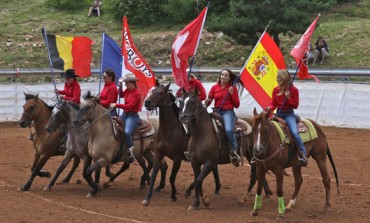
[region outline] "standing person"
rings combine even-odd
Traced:
[[[231,162],[234,166],[238,166],[240,161],[240,157],[237,153],[238,147],[234,133],[234,127],[236,119],[234,108],[238,108],[240,106],[240,102],[237,88],[234,84],[238,80],[237,76],[233,74],[231,70],[227,69],[223,69],[220,74],[218,82],[214,85],[212,87],[205,102],[206,108],[210,105],[213,99],[215,100],[214,107],[214,111],[220,114],[223,118],[225,133],[226,137],[228,141],[229,149],[229,153]],[[239,79],[239,82],[242,86],[242,83]]]
[[[66,72],[61,73],[61,76],[65,78],[65,82],[64,89],[62,90],[54,89],[54,93],[59,94],[59,97],[67,101],[71,101],[79,105],[80,103],[81,89],[79,84],[77,80],[78,75],[76,75],[74,69],[67,69]],[[68,139],[67,131],[61,129],[63,136],[60,142],[59,150],[62,154],[66,151],[66,147],[67,137]]]
[[[192,74],[190,74],[190,78],[188,82],[189,82],[189,89],[185,90],[187,92],[194,92],[196,89],[198,92],[198,97],[200,101],[202,101],[206,99],[206,92],[204,87],[201,81],[198,79]],[[177,92],[176,91],[176,96],[178,97],[182,97],[183,95],[183,89],[185,88],[179,88]]]
[[[296,145],[302,155],[298,158],[300,165],[305,166],[307,165],[307,158],[306,151],[301,138],[298,132],[297,121],[296,123],[297,118],[294,112],[294,109],[297,109],[299,104],[299,92],[297,88],[293,84],[290,86],[291,79],[289,74],[287,70],[278,70],[277,78],[278,86],[273,89],[272,96],[272,100],[270,104],[266,109],[273,110],[277,109],[276,115],[281,118],[284,119],[294,140]]]
[[[60,94],[60,97],[65,100],[75,102],[73,103],[80,104],[81,89],[79,84],[76,78],[80,76],[76,75],[74,69],[69,69],[65,72],[61,73],[61,76],[65,78],[65,82],[64,89],[62,90],[54,89],[54,91],[56,94]]]
[[[120,117],[123,122],[125,122],[124,130],[125,140],[126,149],[130,152],[129,158],[129,162],[133,162],[134,158],[133,151],[134,150],[132,134],[135,129],[140,123],[140,118],[138,114],[140,109],[141,101],[141,96],[136,83],[137,80],[133,74],[127,74],[120,82],[120,89],[123,81],[127,89],[120,93],[120,97],[124,97],[124,104],[111,103],[110,107],[115,107],[123,109],[124,111]],[[114,163],[119,161],[123,154],[122,148],[120,148],[116,156],[112,162]]]
[[[91,8],[90,6],[89,11],[87,16],[89,17],[92,13],[92,12],[96,12],[98,15],[99,18],[100,16],[100,14],[102,2],[99,0],[94,0],[92,3]]]
[[[115,74],[113,70],[109,68],[104,71],[103,78],[105,84],[100,94],[100,104],[104,107],[108,109],[111,104],[117,102],[118,95],[118,91],[116,86],[115,83]],[[117,116],[117,113],[116,108],[112,108],[110,115],[111,117],[116,116]]]
[[[313,65],[315,65],[316,62],[318,58],[321,58],[320,64],[322,64],[324,61],[329,55],[329,51],[327,42],[325,41],[323,37],[320,36],[316,42],[315,44],[314,57]]]

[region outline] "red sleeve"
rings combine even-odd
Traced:
[[[233,86],[233,94],[231,96],[231,100],[234,107],[237,108],[240,106],[240,102],[237,88],[235,87],[237,86]]]
[[[64,88],[63,90],[58,90],[58,93],[64,95],[67,93],[66,87],[67,89],[67,83],[66,85],[65,83]]]
[[[206,99],[206,93],[205,89],[202,84],[199,80],[196,80],[196,87],[198,91],[198,97],[200,101],[202,101]]]
[[[129,110],[129,111],[138,109],[137,108],[139,104],[140,106],[141,99],[139,91],[135,91],[132,95],[129,95],[129,97],[125,98],[125,104],[118,104],[115,106],[124,110]]]
[[[80,103],[81,90],[79,84],[78,84],[73,87],[73,91],[72,95],[74,96],[70,97],[64,96],[64,99],[67,100],[71,101],[77,104],[81,104]]]
[[[268,109],[269,107],[271,111],[274,111],[276,107],[276,96],[277,90],[276,86],[273,90],[272,95],[272,100],[268,107]]]
[[[287,104],[295,109],[297,109],[299,104],[299,93],[298,89],[294,86],[292,86],[290,90],[290,96],[289,100],[287,100],[288,103]]]
[[[108,108],[111,103],[115,103],[117,102],[118,92],[117,87],[116,89],[115,85],[110,86],[107,90],[109,91],[107,92],[108,96],[106,100],[102,99],[101,98],[100,103],[102,106]]]

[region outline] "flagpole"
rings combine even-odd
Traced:
[[[49,65],[51,70],[53,85],[54,83],[54,89],[56,89],[56,86],[54,73],[52,67],[52,63],[49,49],[47,37],[45,26],[44,25],[42,29],[44,37],[47,49],[49,61]]]
[[[199,44],[202,33],[203,28],[205,23],[206,17],[208,12],[208,8],[210,4],[210,2],[208,2],[207,7],[206,5],[207,10],[206,10],[204,18],[202,22],[202,26],[201,27],[200,32],[197,43],[195,49],[194,54],[191,59],[189,67],[188,78],[187,78],[189,81],[190,77],[190,76],[193,64],[194,64],[194,59],[196,55],[198,46],[199,46]]]
[[[102,37],[102,43],[101,58],[100,72],[99,79],[99,84],[98,93],[100,93],[100,91],[102,80],[103,66],[104,52],[103,48],[104,49],[105,32],[103,32]]]

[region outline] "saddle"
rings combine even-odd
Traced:
[[[142,119],[141,118],[138,127],[135,128],[132,134],[133,140],[136,140],[148,137],[153,135],[154,134],[154,130],[151,124],[151,123],[146,120]],[[118,136],[123,134],[124,132],[123,128],[124,126],[124,122],[122,122],[120,118],[116,116],[112,117],[113,124],[114,122],[114,125],[113,125],[116,131],[115,132],[115,136],[118,137]]]
[[[310,120],[306,119],[302,119],[302,121],[299,117],[299,122],[297,122],[298,130],[298,132],[300,135],[303,143],[308,142],[318,137],[315,127],[313,125]],[[272,122],[276,128],[278,132],[282,142],[289,144],[291,143],[291,135],[285,121],[281,118],[275,116],[272,120]]]
[[[250,125],[245,121],[238,118],[237,118],[234,125],[234,133],[240,133],[244,136],[250,134],[252,131],[252,129]],[[223,119],[221,115],[216,112],[212,112],[211,114],[210,112],[211,119],[216,133],[218,133],[222,132],[224,128],[223,125]]]

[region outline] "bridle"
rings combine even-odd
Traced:
[[[200,107],[201,102],[200,102],[196,99],[195,98],[196,104],[194,111],[191,113],[190,117],[191,121],[193,118],[197,122],[199,119],[200,114],[205,110],[206,110],[206,107],[203,106],[203,107],[201,110]],[[194,95],[190,95],[190,94],[184,97],[184,107],[185,105],[185,101],[187,98],[194,97],[198,97]]]

